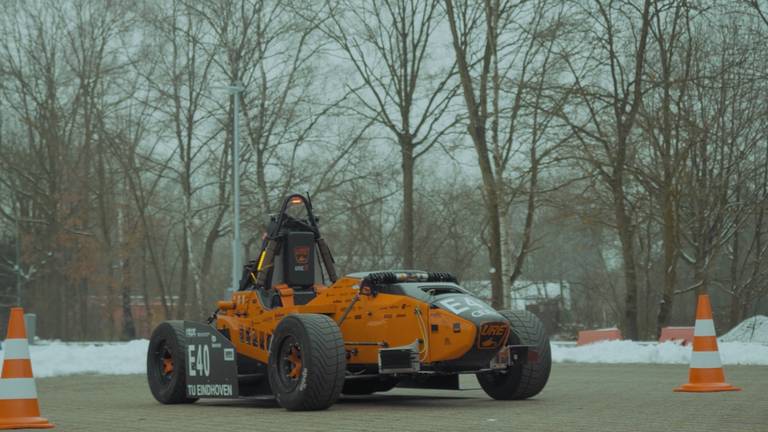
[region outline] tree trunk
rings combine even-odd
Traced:
[[[627,214],[624,202],[624,198],[623,182],[616,180],[614,184],[614,209],[618,233],[621,244],[624,271],[625,287],[626,291],[625,300],[625,308],[624,325],[625,337],[632,340],[637,340],[639,337],[638,324],[638,286],[636,266],[634,250],[634,231],[631,225],[631,220]],[[619,173],[618,179],[622,178]]]
[[[492,306],[499,309],[504,307],[504,297],[500,216],[500,208],[496,180],[490,160],[486,136],[487,107],[488,103],[487,82],[491,61],[496,49],[495,30],[487,23],[486,44],[483,55],[483,70],[479,81],[479,92],[476,98],[467,55],[462,45],[457,25],[452,1],[445,0],[446,12],[452,36],[452,41],[457,62],[457,66],[469,119],[468,132],[472,138],[482,176],[486,210],[490,228],[489,253],[491,268],[489,269],[492,292]],[[489,23],[493,20],[491,16],[485,16]],[[486,14],[492,14],[492,10],[486,8]]]
[[[742,318],[742,312],[745,308],[740,294],[735,292],[731,294],[730,303],[729,323],[731,328],[735,327],[737,325],[741,322]]]
[[[89,283],[87,278],[80,278],[80,300],[79,309],[80,318],[79,316],[80,324],[80,332],[81,338],[86,339],[89,335],[89,318],[88,303]]]
[[[130,261],[125,257],[122,263],[122,275],[121,280],[122,284],[121,291],[123,317],[122,328],[122,332],[121,336],[123,340],[131,340],[136,338],[136,331],[132,308],[131,296],[130,265]]]
[[[142,256],[141,274],[141,287],[145,311],[145,319],[143,324],[142,322],[142,335],[144,330],[148,330],[154,327],[153,319],[152,300],[149,291],[148,285],[147,264],[146,265],[147,258],[146,249],[142,248],[141,252]]]
[[[637,322],[638,316],[638,304],[637,299],[638,287],[635,260],[632,241],[632,234],[628,232],[621,233],[622,253],[624,260],[624,272],[626,289],[625,302],[625,335],[628,339],[635,340],[639,339],[639,334]]]
[[[740,230],[738,227],[733,235],[731,246],[730,279],[731,302],[730,307],[730,324],[732,327],[738,324],[741,319],[741,313],[743,301],[743,293],[740,275],[741,246],[740,237]],[[741,184],[739,180],[737,183],[736,201],[741,202]]]
[[[505,299],[502,275],[503,266],[502,259],[502,249],[500,215],[499,203],[497,191],[495,186],[496,184],[487,155],[487,152],[484,156],[479,154],[480,166],[482,174],[486,209],[490,229],[489,244],[489,255],[491,267],[489,270],[490,276],[492,296],[492,306],[497,309],[503,309],[505,305]],[[478,138],[484,139],[484,134],[478,133]]]
[[[624,324],[626,337],[635,340],[639,338],[638,323],[638,284],[634,248],[634,231],[632,219],[627,213],[624,177],[627,160],[629,137],[642,100],[642,80],[646,46],[649,28],[649,12],[651,1],[646,0],[643,6],[639,45],[635,54],[635,66],[631,102],[628,95],[624,102],[629,105],[629,112],[624,111],[626,107],[620,103],[614,104],[614,114],[616,119],[617,131],[616,153],[614,159],[611,185],[617,229],[621,244],[624,264],[625,286],[626,290],[625,301],[625,315]]]
[[[136,331],[132,312],[131,303],[130,287],[126,284],[124,284],[122,290],[122,306],[123,318],[121,339],[126,340],[131,340],[136,338]]]
[[[657,336],[659,336],[662,328],[669,325],[670,321],[670,315],[672,310],[677,280],[678,245],[676,216],[674,201],[671,196],[670,186],[665,184],[664,187],[662,202],[663,212],[663,228],[662,239],[664,252],[663,263],[664,276],[663,289],[657,317]]]
[[[402,243],[402,250],[403,268],[407,269],[411,269],[415,268],[414,251],[414,237],[415,233],[414,224],[414,167],[413,146],[411,138],[407,136],[403,136],[400,140],[402,159],[403,189],[403,220]]]
[[[503,309],[505,305],[505,299],[503,281],[502,277],[503,273],[501,227],[499,200],[496,181],[488,155],[484,124],[484,122],[478,122],[481,126],[469,127],[474,143],[482,176],[486,210],[490,229],[488,246],[489,250],[490,266],[489,272],[490,276],[492,296],[492,306],[497,309]]]
[[[501,238],[501,232],[498,199],[495,188],[486,188],[487,198],[486,208],[489,215],[491,232],[490,239],[490,258],[491,264],[490,275],[492,290],[492,306],[497,309],[503,309],[505,306],[505,298],[502,279]]]
[[[530,152],[531,156],[531,171],[529,183],[529,187],[526,212],[526,217],[521,248],[515,260],[514,269],[510,277],[510,285],[513,285],[522,273],[524,262],[531,246],[534,219],[536,207],[536,192],[538,181],[539,161],[536,152],[536,146],[532,143],[532,147]]]
[[[182,231],[181,268],[178,303],[176,313],[176,319],[182,320],[186,318],[186,308],[188,292],[190,259],[188,254],[189,246],[188,232],[186,228],[186,220],[185,222],[185,226]]]
[[[218,215],[206,238],[203,251],[198,285],[209,288],[204,292],[201,290],[201,297],[200,301],[203,309],[214,299],[209,298],[211,293],[210,287],[211,287],[210,273],[214,258],[214,250],[215,244],[219,238],[219,230],[225,213],[222,209]],[[249,256],[246,250],[245,257]],[[202,310],[199,312],[202,314]],[[215,294],[218,295],[217,291]]]

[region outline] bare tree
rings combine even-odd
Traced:
[[[692,142],[688,166],[690,191],[683,198],[683,212],[686,223],[682,232],[686,247],[682,256],[693,269],[693,284],[687,289],[706,293],[712,283],[718,256],[731,240],[735,241],[735,262],[739,262],[739,239],[733,238],[750,219],[745,216],[752,213],[752,202],[759,187],[747,189],[747,185],[759,170],[760,150],[765,142],[765,108],[764,99],[754,96],[766,91],[758,78],[761,66],[752,63],[756,58],[753,49],[754,44],[742,32],[740,24],[726,21],[720,24],[720,33],[717,38],[708,38],[707,44],[702,46],[702,58],[712,52],[711,61],[701,61],[696,64],[697,74],[701,76],[688,100],[690,124],[689,138]]]
[[[645,0],[639,8],[632,2],[610,0],[596,2],[594,7],[584,7],[583,12],[587,22],[587,32],[594,40],[595,48],[587,62],[594,65],[595,69],[588,67],[590,74],[600,73],[608,77],[608,85],[605,89],[598,84],[590,85],[584,82],[584,70],[577,67],[569,60],[585,111],[584,120],[565,117],[581,145],[582,158],[590,164],[609,191],[611,196],[615,227],[621,246],[626,294],[623,325],[627,336],[632,339],[638,339],[638,277],[635,252],[635,242],[636,230],[629,204],[627,189],[627,171],[635,151],[632,134],[643,97],[643,77],[651,17],[651,0]],[[631,49],[622,51],[619,47],[628,45]]]
[[[115,291],[118,277],[100,280],[93,268],[110,268],[121,259],[112,253],[114,238],[112,203],[106,193],[113,181],[109,160],[105,159],[99,127],[104,117],[116,104],[112,94],[121,63],[115,54],[121,36],[125,34],[128,22],[121,7],[78,2],[66,4],[51,2],[28,4],[21,2],[9,5],[10,12],[2,23],[4,33],[0,74],[6,78],[3,88],[8,98],[17,102],[15,113],[24,131],[26,144],[3,152],[9,168],[23,183],[20,196],[25,203],[20,209],[24,219],[37,221],[23,230],[33,245],[30,259],[45,264],[45,272],[37,283],[40,293],[59,300],[45,305],[56,318],[52,324],[65,338],[74,335],[85,337],[89,332],[91,298],[96,295]],[[94,285],[103,285],[103,289],[93,290]],[[46,161],[44,165],[36,164],[33,160]]]
[[[410,0],[387,0],[380,3],[368,5],[345,1],[329,4],[329,20],[323,27],[325,34],[332,38],[353,66],[358,78],[348,85],[360,107],[353,110],[362,117],[378,124],[390,131],[400,151],[403,185],[402,244],[402,267],[414,269],[414,246],[416,235],[414,223],[414,172],[417,160],[428,152],[443,136],[455,122],[444,115],[457,89],[451,79],[454,72],[455,63],[440,64],[439,59],[430,54],[438,47],[431,39],[443,19],[437,0],[420,1]]]
[[[502,239],[512,237],[502,232],[502,220],[506,219],[511,202],[521,190],[526,190],[526,215],[522,238],[508,277],[510,285],[520,276],[526,256],[530,250],[541,162],[553,151],[555,146],[545,146],[545,132],[556,113],[561,111],[563,99],[546,94],[547,81],[555,63],[555,45],[561,34],[562,7],[551,17],[549,1],[534,2],[530,8],[507,2],[487,0],[481,6],[473,2],[457,2],[446,0],[445,5],[463,95],[467,112],[467,128],[475,150],[482,177],[483,193],[489,227],[488,237],[493,305],[499,308],[504,306],[504,287],[502,277],[506,263]],[[517,187],[509,187],[506,180],[507,170],[520,147],[526,145],[529,167]],[[527,135],[520,130],[525,118],[529,121]]]
[[[686,116],[677,114],[687,111],[684,106],[688,94],[697,42],[690,34],[693,10],[686,4],[682,2],[668,5],[653,4],[653,12],[650,30],[653,43],[646,62],[646,78],[649,88],[639,114],[638,125],[643,131],[648,143],[647,158],[641,148],[633,172],[658,204],[658,216],[654,216],[661,224],[663,259],[661,266],[663,273],[663,283],[656,322],[656,334],[660,334],[661,328],[669,324],[678,278],[677,270],[680,258],[680,202],[682,185],[691,144],[685,133],[687,120]],[[646,243],[647,260],[645,268],[649,271],[652,259],[651,252],[651,240]],[[647,284],[646,295],[655,295],[650,288],[650,274],[645,279]]]
[[[158,112],[166,116],[171,126],[174,151],[178,163],[167,167],[176,177],[181,191],[182,207],[180,213],[180,247],[181,267],[178,285],[179,300],[176,315],[180,320],[187,316],[187,306],[191,288],[195,315],[200,315],[202,306],[202,284],[200,268],[195,253],[197,249],[194,243],[198,209],[195,200],[205,185],[196,174],[205,168],[209,162],[212,151],[210,145],[217,134],[217,130],[205,129],[206,124],[211,124],[211,115],[205,104],[210,96],[210,84],[212,76],[213,57],[205,45],[210,42],[205,22],[198,17],[191,8],[181,1],[174,1],[165,5],[160,5],[149,18],[152,25],[150,31],[157,35],[157,51],[151,75],[144,74],[157,96],[154,105]]]

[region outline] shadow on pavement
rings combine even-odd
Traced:
[[[382,394],[378,395],[356,396],[348,396],[342,395],[336,404],[361,405],[374,405],[377,407],[388,406],[397,406],[416,402],[429,404],[432,401],[458,400],[479,399],[474,397],[437,395],[423,395]],[[211,399],[207,400],[201,400],[193,405],[203,407],[235,407],[274,408],[280,408],[275,399],[270,396],[262,396],[260,397],[252,397],[237,399],[215,400]]]

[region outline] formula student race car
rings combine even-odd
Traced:
[[[278,214],[273,216],[258,259],[247,264],[238,291],[233,293],[231,300],[221,301],[207,324],[187,321],[165,321],[151,335],[147,359],[147,375],[151,393],[163,404],[193,403],[200,398],[226,398],[273,394],[280,405],[288,410],[318,410],[330,407],[341,394],[362,395],[387,391],[397,386],[459,390],[459,374],[474,373],[485,392],[494,399],[525,399],[540,393],[548,380],[551,364],[550,344],[539,319],[528,311],[497,311],[459,286],[451,274],[403,270],[354,273],[338,278],[329,248],[321,235],[309,198],[296,194],[286,197]]]

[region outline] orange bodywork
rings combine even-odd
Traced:
[[[379,343],[383,343],[390,347],[404,346],[419,341],[420,361],[425,364],[459,358],[472,348],[477,332],[476,324],[441,309],[431,308],[427,303],[411,297],[381,293],[374,296],[361,294],[340,327],[348,355],[348,364],[377,364]],[[235,292],[231,301],[219,302],[220,311],[217,316],[216,327],[221,333],[229,335],[237,351],[241,354],[264,363],[268,362],[271,337],[280,320],[287,315],[299,313],[326,314],[338,323],[347,308],[359,292],[360,278],[343,277],[330,286],[315,285],[316,297],[305,305],[294,305],[293,290],[283,285],[276,286],[283,306],[271,309],[261,303],[261,298],[256,291],[250,290]]]

